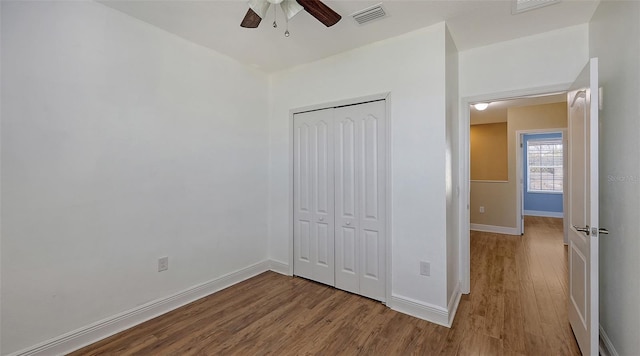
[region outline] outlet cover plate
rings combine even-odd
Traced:
[[[168,270],[168,257],[166,256],[158,259],[158,272],[160,272]]]
[[[420,274],[424,276],[430,276],[430,264],[429,262],[421,261],[420,264]]]

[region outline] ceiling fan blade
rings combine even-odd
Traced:
[[[251,9],[248,9],[248,10],[245,16],[242,21],[240,26],[246,28],[257,28],[261,21],[262,20],[260,16],[255,12]]]
[[[300,5],[310,14],[326,26],[330,27],[336,24],[341,18],[341,16],[319,0],[297,0]]]

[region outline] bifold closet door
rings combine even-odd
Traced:
[[[336,261],[335,276],[335,287],[381,301],[385,301],[386,251],[385,229],[386,147],[386,112],[384,100],[362,104],[342,107],[334,109],[335,173],[335,257]]]
[[[334,229],[334,155],[332,108],[304,113],[295,114],[294,119],[294,271],[296,275],[334,286]]]

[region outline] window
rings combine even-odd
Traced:
[[[527,184],[527,192],[559,193],[563,193],[563,147],[561,138],[553,138],[555,139],[533,140],[527,141],[527,171],[528,175]]]

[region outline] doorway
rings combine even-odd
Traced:
[[[563,243],[567,244],[567,225],[564,217],[568,203],[566,191],[568,184],[567,164],[568,160],[567,147],[567,132],[566,127],[552,129],[520,130],[516,132],[518,139],[516,166],[518,170],[518,198],[520,209],[522,236],[525,232],[525,216],[532,216],[562,219],[563,223]]]
[[[470,116],[470,146],[469,225],[471,230],[514,235],[521,235],[524,231],[523,221],[525,213],[524,203],[527,196],[535,196],[540,200],[557,200],[559,207],[552,211],[563,213],[563,201],[562,192],[544,190],[553,188],[562,189],[564,181],[563,169],[562,132],[567,125],[566,93],[555,93],[547,95],[542,95],[493,101],[483,106],[473,105],[469,108]],[[558,148],[556,162],[551,162],[551,166],[540,166],[549,162],[533,162],[538,165],[532,168],[531,174],[527,175],[519,167],[528,162],[522,151],[524,135],[559,132],[561,137],[547,140],[560,140],[560,146],[541,145],[547,141],[531,139],[529,146],[548,149]],[[528,177],[534,177],[533,183],[540,183],[544,178],[544,186],[528,189]],[[552,152],[540,152],[536,157],[546,160],[554,157]],[[541,208],[536,211],[531,209],[530,215],[538,215],[542,213]],[[547,179],[559,181],[548,184]],[[555,174],[550,173],[553,169]]]
[[[459,149],[461,161],[460,170],[460,180],[459,184],[461,201],[459,213],[460,251],[460,265],[461,287],[462,293],[466,294],[470,293],[471,267],[470,262],[471,254],[470,247],[471,211],[470,152],[470,134],[472,105],[478,103],[490,103],[489,107],[495,102],[542,97],[557,94],[566,93],[571,84],[560,85],[498,93],[462,98],[460,110],[461,116]],[[512,177],[507,178],[511,181],[513,196],[510,211],[519,212],[522,204],[515,197],[517,191],[516,184],[515,169]],[[515,223],[511,225],[512,230],[519,231],[513,235],[517,235],[522,229],[522,218],[514,216]],[[513,154],[515,157],[515,142],[517,138],[515,132],[516,128],[507,137],[512,142]]]
[[[566,94],[560,91],[557,96],[562,100],[556,104],[535,102],[548,95],[490,100],[489,106],[509,105],[506,129],[509,173],[505,179],[496,178],[491,181],[477,182],[469,180],[469,225],[473,231],[469,233],[469,297],[472,307],[472,315],[483,322],[488,329],[484,332],[491,337],[501,338],[510,352],[528,354],[561,352],[567,354],[580,353],[567,321],[566,309],[568,290],[567,257],[563,239],[564,222],[561,216],[542,215],[542,209],[526,211],[524,204],[524,193],[539,194],[546,190],[562,190],[564,186],[566,161],[563,149],[554,151],[558,146],[563,147],[564,131],[567,125],[567,113]],[[484,196],[497,197],[497,193],[502,188],[502,195],[507,196],[501,209],[495,201],[473,201],[485,198],[482,194],[474,194],[473,189],[489,186],[493,193]],[[491,213],[490,209],[516,211],[505,220],[490,220],[485,218]],[[474,219],[480,214],[486,215],[482,225],[493,227],[490,232],[474,229]],[[554,351],[535,348],[536,342],[549,339]],[[562,114],[563,119],[561,123],[545,115],[552,111]],[[533,136],[553,132],[559,137],[560,145],[554,144],[551,136]],[[530,162],[534,155],[528,156],[526,149],[537,150],[539,162]],[[469,105],[470,133],[475,107]],[[564,200],[560,195],[560,211],[564,211]],[[474,161],[470,159],[469,171],[474,172]],[[497,214],[503,219],[506,214]],[[470,141],[469,148],[474,149]]]

